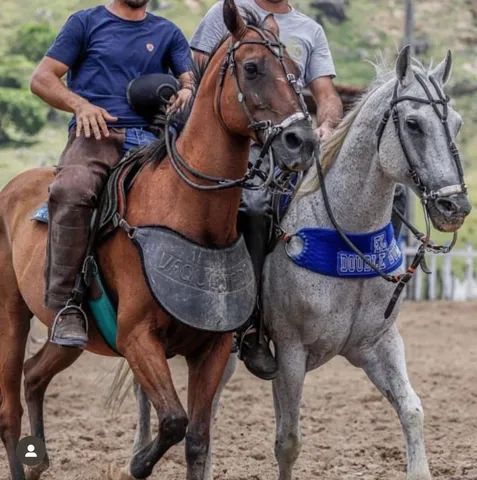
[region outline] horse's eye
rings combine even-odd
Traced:
[[[256,64],[252,62],[251,62],[244,64],[244,68],[246,75],[247,78],[252,80],[256,78],[258,74],[258,68]]]
[[[406,126],[411,132],[416,133],[422,133],[422,130],[419,123],[416,119],[407,119],[406,122]]]

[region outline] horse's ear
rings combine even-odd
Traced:
[[[402,86],[406,87],[412,83],[414,79],[414,73],[412,68],[412,64],[411,47],[408,45],[403,48],[399,54],[396,64],[396,74],[398,79]]]
[[[279,26],[273,14],[269,14],[264,20],[262,24],[262,27],[267,30],[272,31],[270,32],[274,33],[278,38],[280,33]]]
[[[452,52],[449,50],[447,53],[446,58],[431,72],[431,76],[433,76],[440,85],[444,86],[449,80],[451,76],[453,63]]]
[[[234,0],[225,0],[223,6],[223,10],[224,22],[227,28],[232,35],[236,40],[241,40],[246,33],[247,29],[246,25],[236,5]]]

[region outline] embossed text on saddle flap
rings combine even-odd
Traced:
[[[164,227],[153,226],[135,228],[133,240],[140,253],[145,277],[154,297],[165,310],[178,320],[187,325],[202,330],[216,332],[228,332],[236,330],[245,324],[253,312],[256,299],[256,287],[252,263],[242,236],[233,246],[221,249],[212,249],[203,247],[188,240],[179,234]]]

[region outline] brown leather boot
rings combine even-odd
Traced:
[[[271,380],[275,378],[278,370],[277,364],[273,354],[270,348],[270,343],[265,335],[263,323],[263,317],[260,305],[261,277],[264,263],[266,256],[271,223],[270,217],[263,215],[246,215],[242,213],[240,219],[240,230],[243,234],[253,263],[257,284],[257,290],[259,293],[257,300],[257,306],[250,320],[249,327],[244,331],[239,334],[239,346],[240,352],[239,357],[244,363],[248,370],[257,377],[264,380]]]
[[[80,348],[84,349],[88,341],[88,328],[87,317],[84,311],[79,306],[70,304],[58,312],[53,325],[50,337],[51,342],[61,346]]]
[[[254,375],[263,380],[272,380],[276,377],[278,370],[277,363],[270,348],[270,344],[264,335],[260,333],[260,327],[258,328],[252,324],[242,335],[239,345],[239,357],[244,363],[247,369]]]
[[[66,346],[83,348],[86,344],[88,339],[87,330],[87,317],[79,306],[71,301],[76,279],[81,270],[88,241],[91,220],[93,213],[93,208],[60,204],[50,200],[49,205],[49,227],[47,267],[45,271],[46,283],[45,303],[47,307],[57,312],[50,339],[55,344]]]

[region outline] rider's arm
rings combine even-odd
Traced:
[[[169,107],[168,112],[179,110],[185,106],[189,100],[192,94],[193,84],[192,63],[191,54],[188,42],[181,30],[177,28],[176,29],[173,34],[168,52],[169,62],[172,72],[179,80],[181,88],[178,92],[173,102]]]
[[[322,140],[326,140],[329,136],[334,128],[338,125],[343,115],[343,108],[341,100],[335,88],[331,76],[320,77],[312,81],[309,85],[310,90],[317,104],[317,118],[318,128],[317,133]]]
[[[341,100],[334,87],[332,80],[336,74],[333,60],[327,39],[323,28],[318,24],[316,24],[313,39],[313,47],[309,59],[305,73],[305,83],[309,88],[317,105],[318,114],[317,116],[318,126],[317,133],[322,140],[326,140],[330,135],[334,127],[338,124],[342,117],[343,111]]]
[[[107,113],[107,111],[99,107],[96,107],[80,96],[69,90],[63,82],[62,77],[70,70],[68,66],[52,58],[44,57],[33,73],[30,86],[32,92],[54,108],[75,114],[77,126],[76,132],[77,136],[81,135],[82,129],[88,139],[91,135],[91,131],[94,135],[96,139],[101,139],[101,132],[105,137],[109,137],[109,131],[105,121],[112,122],[118,120]]]
[[[31,81],[31,91],[54,108],[74,113],[76,117],[76,135],[80,136],[82,132],[89,138],[92,134],[98,139],[109,136],[109,132],[106,122],[114,122],[118,120],[103,109],[93,105],[83,98],[68,89],[62,80],[63,76],[79,61],[84,47],[84,25],[79,15],[75,14],[70,17],[60,32],[52,45],[34,72]]]

